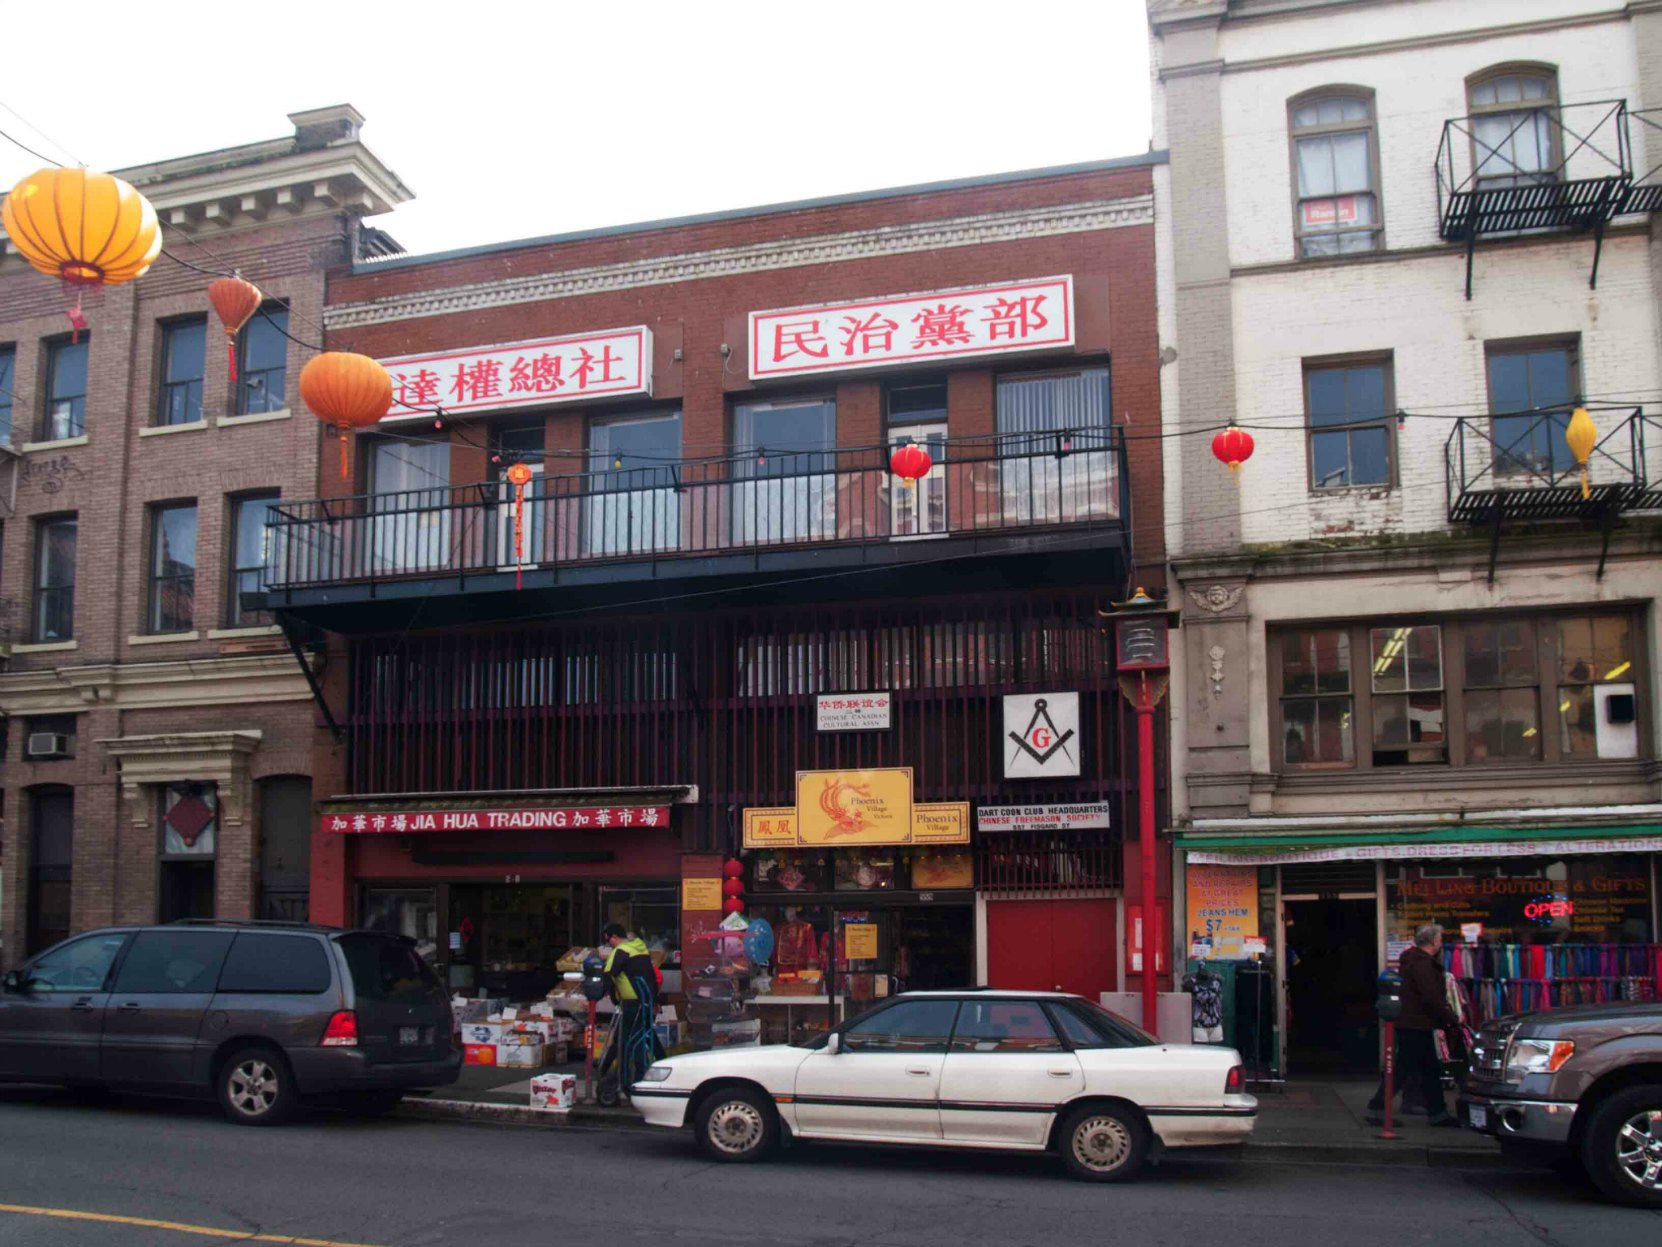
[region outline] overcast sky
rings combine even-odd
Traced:
[[[815,196],[1132,154],[1147,150],[1150,135],[1144,0],[892,0],[881,4],[750,0],[570,4],[565,0],[412,0],[380,5],[290,0],[276,6],[227,4],[158,9],[80,0],[72,6],[6,4],[0,62],[0,129],[62,161],[108,169],[282,136],[288,112],[350,101],[366,118],[363,139],[415,192],[415,201],[375,220],[414,252]],[[0,184],[7,188],[42,163],[0,139]]]

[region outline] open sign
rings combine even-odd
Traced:
[[[1574,902],[1562,896],[1542,896],[1531,899],[1524,907],[1524,916],[1530,921],[1545,924],[1560,918],[1572,917],[1574,913]]]

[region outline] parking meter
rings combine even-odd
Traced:
[[[600,1001],[608,995],[604,972],[604,964],[598,956],[591,954],[582,961],[582,991],[585,998],[590,1001]]]
[[[1402,979],[1396,971],[1387,969],[1378,976],[1376,1008],[1381,1021],[1393,1022],[1399,1019],[1402,1011]]]

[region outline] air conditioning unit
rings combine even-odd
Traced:
[[[30,733],[26,739],[25,758],[32,760],[60,759],[69,757],[71,738],[67,735],[52,733]]]

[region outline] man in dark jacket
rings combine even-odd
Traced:
[[[1405,1085],[1410,1078],[1419,1078],[1431,1126],[1458,1127],[1458,1119],[1448,1112],[1441,1080],[1442,1070],[1435,1043],[1435,1033],[1440,1030],[1458,1032],[1460,1020],[1448,1002],[1442,963],[1443,927],[1431,923],[1416,930],[1414,946],[1404,951],[1399,960],[1399,971],[1402,982],[1402,1007],[1396,1025],[1398,1075]]]

